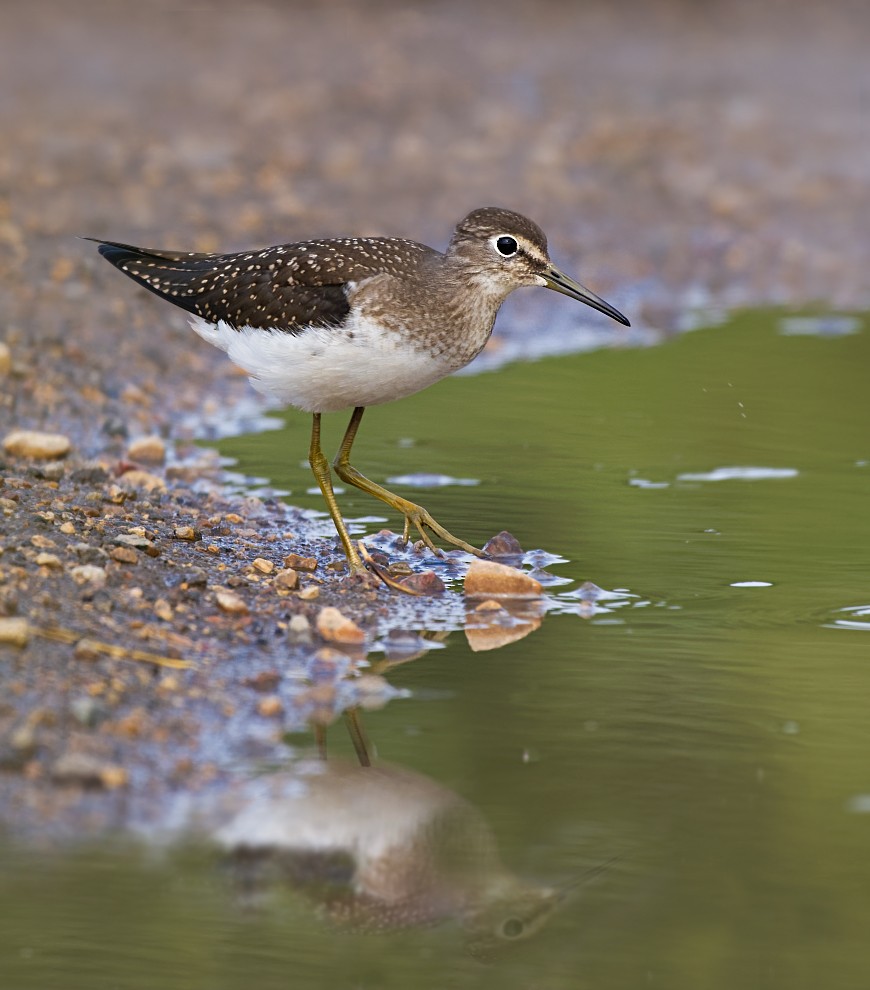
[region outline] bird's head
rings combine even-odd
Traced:
[[[460,261],[472,272],[471,277],[481,287],[490,287],[500,294],[506,295],[515,288],[526,285],[538,285],[547,287],[584,303],[627,326],[630,322],[615,308],[558,269],[550,260],[546,236],[537,224],[518,213],[498,207],[484,207],[472,211],[456,227],[446,254]]]

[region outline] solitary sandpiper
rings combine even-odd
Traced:
[[[516,212],[487,206],[473,211],[456,226],[445,254],[405,238],[345,237],[306,241],[233,254],[180,253],[98,241],[100,254],[142,286],[189,312],[193,329],[245,371],[256,390],[313,415],[309,461],[339,535],[352,573],[366,570],[335,502],[328,462],[320,446],[321,413],[354,408],[333,466],[339,478],[385,502],[404,516],[403,540],[407,542],[413,525],[428,548],[438,553],[431,535],[477,556],[481,551],[448,532],[424,508],[367,479],[350,464],[350,452],[365,408],[413,394],[468,364],[482,350],[491,333],[499,306],[514,289],[526,285],[544,286],[583,302],[629,327],[629,322],[620,312],[555,267],[549,259],[546,236],[538,225]]]

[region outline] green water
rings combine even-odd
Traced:
[[[647,349],[615,350],[518,366],[493,374],[451,380],[397,405],[368,411],[355,448],[355,463],[375,480],[423,471],[479,480],[479,485],[410,493],[451,530],[478,544],[505,527],[527,548],[540,547],[569,559],[552,569],[565,577],[631,591],[623,606],[585,618],[565,604],[529,636],[500,650],[473,654],[459,631],[440,649],[389,674],[413,695],[368,715],[366,727],[380,757],[452,791],[476,807],[508,869],[520,877],[557,882],[616,855],[619,861],[559,912],[537,936],[484,964],[468,955],[457,927],[449,924],[380,936],[337,933],[290,890],[263,912],[244,913],[210,860],[86,852],[63,859],[6,854],[0,864],[0,987],[275,987],[722,988],[865,990],[870,984],[870,814],[870,684],[870,332],[835,337],[782,335],[777,313],[757,313]],[[294,491],[293,503],[320,507],[301,462],[307,448],[308,417],[293,414],[286,429],[223,444],[244,471]],[[790,469],[797,474],[753,480],[679,480],[725,467]],[[381,505],[356,492],[339,497],[348,517],[381,514]],[[344,422],[330,416],[326,436],[337,444]]]

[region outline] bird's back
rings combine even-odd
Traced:
[[[140,248],[118,242],[98,241],[100,254],[137,283],[199,318],[214,324],[222,321],[232,327],[252,326],[298,334],[307,328],[340,325],[349,314],[346,286],[380,274],[406,278],[439,256],[437,251],[416,242],[397,238],[335,238],[280,245],[256,251],[227,254],[184,253]]]

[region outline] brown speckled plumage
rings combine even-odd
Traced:
[[[275,246],[263,250],[231,254],[180,253],[139,248],[114,242],[100,242],[99,252],[116,267],[144,287],[193,314],[213,323],[222,320],[234,327],[249,326],[298,333],[310,326],[339,326],[349,314],[346,286],[382,273],[401,278],[417,271],[426,257],[438,253],[412,241],[390,238],[336,238]]]

